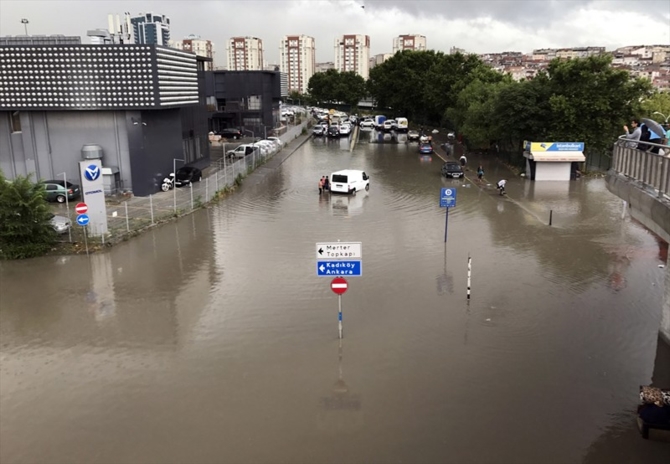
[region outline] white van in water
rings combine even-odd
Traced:
[[[330,190],[333,193],[351,193],[355,194],[356,192],[364,189],[369,191],[369,177],[365,172],[358,170],[343,170],[332,173],[329,180]]]
[[[408,130],[408,121],[406,118],[402,117],[398,117],[397,119],[396,117],[397,125],[397,129],[395,129],[399,132],[407,132]]]

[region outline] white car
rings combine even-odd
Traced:
[[[347,136],[351,134],[351,125],[346,123],[340,126],[340,135],[344,135]]]
[[[363,128],[374,128],[375,124],[373,120],[371,119],[366,119],[362,121],[361,120],[360,127]]]
[[[283,147],[283,142],[277,137],[269,137],[266,139],[274,143],[277,147],[277,149],[281,150]]]
[[[335,193],[345,193],[354,194],[358,191],[363,190],[369,190],[369,176],[364,171],[356,170],[342,170],[340,171],[334,172],[329,176],[330,192]]]
[[[382,127],[384,131],[389,131],[393,130],[395,123],[396,123],[395,120],[385,120]]]
[[[248,155],[254,152],[260,150],[253,145],[248,144],[244,144],[240,145],[233,150],[228,151],[226,154],[229,158],[243,158]]]

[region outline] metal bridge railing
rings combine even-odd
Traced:
[[[670,197],[670,146],[647,142],[633,142],[621,136],[614,146],[613,152],[612,169],[618,173],[640,183],[645,187],[654,190],[659,197]],[[659,151],[663,150],[664,154],[654,153],[650,150]],[[637,147],[648,147],[646,152]]]

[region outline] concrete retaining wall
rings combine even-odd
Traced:
[[[610,170],[607,177],[607,187],[609,191],[628,202],[628,210],[632,217],[670,244],[670,201],[654,195],[640,184]],[[660,331],[661,337],[670,344],[670,268],[666,262],[665,296]]]
[[[625,177],[611,170],[607,176],[607,187],[609,191],[628,202],[630,215],[640,222],[646,227],[661,237],[670,244],[670,201],[655,196],[646,189]]]

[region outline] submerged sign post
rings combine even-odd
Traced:
[[[91,235],[96,236],[100,236],[106,234],[108,230],[107,221],[107,217],[101,161],[98,159],[91,159],[79,162],[82,198],[87,207],[87,212],[90,218],[90,223]]]
[[[449,213],[449,208],[456,206],[456,200],[457,192],[455,188],[441,188],[440,199],[440,207],[446,208],[445,221],[445,236],[444,241],[447,242],[448,217]]]
[[[344,276],[362,276],[362,242],[337,242],[324,242],[316,243],[315,249],[316,257],[316,272],[317,276],[328,277],[334,277],[330,285],[331,290],[338,295],[338,326],[339,338],[343,339],[342,316],[342,295],[348,290],[348,283]]]

